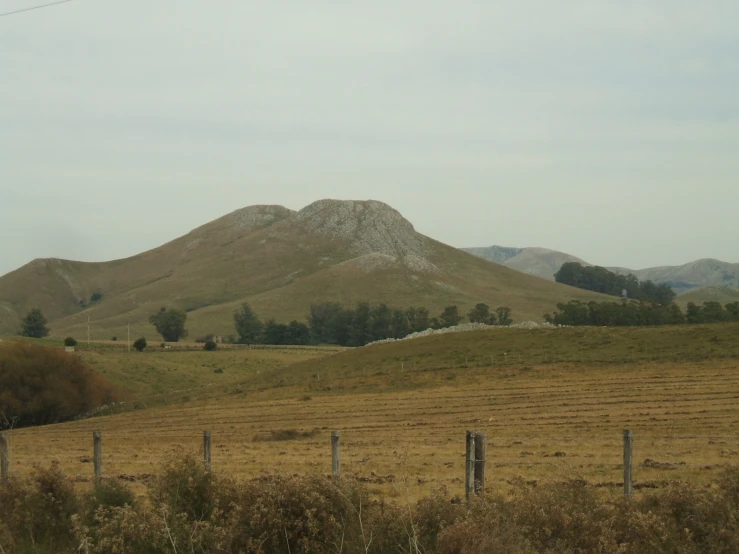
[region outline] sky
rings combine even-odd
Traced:
[[[376,0],[372,2],[200,0],[76,0],[56,6],[0,17],[0,275],[42,256],[98,261],[125,257],[158,246],[231,211],[253,204],[278,204],[297,210],[321,198],[382,200],[400,211],[420,232],[454,246],[540,246],[568,252],[596,264],[634,268],[679,264],[708,257],[739,263],[739,3],[734,0],[596,0],[434,1]],[[42,0],[2,0],[0,13],[47,3]]]

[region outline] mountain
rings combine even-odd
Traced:
[[[390,206],[376,201],[320,200],[297,212],[278,206],[254,206],[235,211],[162,246],[130,258],[100,263],[52,259],[36,260],[0,278],[0,334],[16,332],[21,317],[32,307],[40,307],[49,320],[53,336],[86,337],[88,317],[93,338],[125,337],[129,323],[132,336],[156,337],[147,319],[164,306],[187,310],[190,337],[212,333],[233,335],[232,313],[247,300],[261,317],[281,321],[304,320],[311,303],[331,300],[350,305],[360,301],[385,302],[394,307],[424,306],[438,314],[446,305],[457,304],[464,312],[478,302],[512,307],[515,320],[539,319],[559,302],[574,299],[586,300],[605,297],[529,276],[471,255],[417,233],[410,222]]]
[[[633,274],[641,281],[651,280],[656,283],[668,283],[678,295],[705,287],[739,287],[739,263],[733,264],[713,259],[702,259],[679,266],[663,266],[637,270],[619,267],[607,267],[611,271],[621,274]],[[554,281],[554,275],[564,262],[576,262],[585,265],[592,265],[572,255],[543,248],[521,248],[494,246],[479,248],[466,248],[462,250],[475,255],[504,265],[513,269]]]
[[[591,265],[578,258],[568,254],[543,248],[534,247],[520,248],[496,246],[478,248],[463,248],[464,251],[491,261],[502,264],[516,270],[550,280],[554,280],[554,275],[565,262],[576,262],[586,265]]]
[[[683,294],[704,287],[739,287],[739,263],[733,264],[714,259],[702,259],[679,266],[665,266],[636,270],[616,267],[608,269],[617,273],[625,274],[632,273],[640,280],[652,280],[653,282],[670,284],[677,294]]]

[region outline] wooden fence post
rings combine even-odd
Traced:
[[[475,467],[474,471],[475,487],[475,493],[479,496],[484,496],[485,490],[485,477],[486,455],[486,435],[482,433],[477,433],[475,439]]]
[[[332,458],[332,474],[335,478],[340,476],[340,430],[334,430],[331,434]]]
[[[204,460],[206,471],[211,472],[211,431],[207,430],[203,432],[203,450]]]
[[[471,502],[475,489],[476,443],[476,433],[473,431],[467,431],[466,436],[466,452],[465,475],[465,493],[467,503]]]
[[[10,463],[9,458],[10,456],[9,451],[9,447],[6,434],[4,432],[0,432],[0,478],[4,480],[9,478],[9,469]]]
[[[102,440],[100,431],[93,431],[94,453],[93,461],[94,465],[94,482],[96,487],[100,485],[102,474]]]
[[[632,465],[633,459],[633,432],[630,430],[624,430],[623,434],[624,442],[623,462],[624,472],[624,492],[625,496],[631,496],[633,492]]]

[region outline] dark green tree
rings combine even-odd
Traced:
[[[696,324],[703,323],[702,307],[697,305],[692,302],[687,303],[686,318],[688,324]]]
[[[248,303],[243,303],[240,309],[234,313],[233,317],[236,330],[239,337],[239,342],[243,344],[252,344],[261,342],[264,325],[252,309]]]
[[[442,328],[451,327],[458,325],[464,318],[460,316],[458,307],[455,305],[445,307],[442,313],[439,318],[439,323]]]
[[[187,331],[185,327],[187,316],[186,312],[174,309],[175,310],[165,310],[153,315],[149,318],[149,322],[153,325],[166,342],[177,342],[182,338],[187,337]]]
[[[729,319],[735,321],[739,321],[739,301],[731,303],[727,303],[725,306],[726,311]]]
[[[306,324],[293,319],[288,325],[286,332],[287,341],[286,344],[297,345],[305,345],[310,344],[310,330]]]
[[[706,301],[702,307],[703,321],[707,323],[713,323],[726,321],[729,318],[727,313],[723,306],[718,302],[714,301]]]
[[[411,333],[411,330],[406,313],[401,310],[394,310],[392,315],[391,332],[391,337],[398,339],[403,338]]]
[[[41,309],[34,308],[23,318],[20,333],[23,336],[35,338],[42,338],[49,335],[49,330],[47,326],[47,321],[40,310]]]
[[[308,324],[313,342],[320,344],[330,343],[337,344],[341,344],[338,340],[336,325],[337,321],[345,317],[341,315],[344,310],[342,305],[337,302],[322,302],[324,303],[312,304],[311,303],[308,316]]]
[[[393,311],[385,304],[381,304],[373,307],[370,312],[368,342],[385,339],[392,336]]]
[[[134,350],[135,348],[138,352],[142,352],[147,346],[147,343],[146,338],[142,337],[140,338],[135,340],[133,344]]]
[[[423,307],[419,308],[411,307],[406,312],[406,316],[411,332],[420,332],[429,329],[431,325],[429,314],[429,310]]]
[[[467,315],[468,320],[473,323],[480,323],[488,325],[495,325],[498,321],[497,315],[495,312],[491,312],[490,307],[486,304],[482,303],[478,303]]]
[[[511,316],[512,310],[508,307],[503,306],[496,309],[497,321],[499,325],[507,326],[512,324],[512,320]]]
[[[71,337],[66,337],[64,340],[64,345],[67,347],[73,347],[77,345],[77,341],[73,337],[69,336]]]

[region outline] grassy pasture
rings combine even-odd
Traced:
[[[177,451],[198,452],[204,428],[212,430],[214,468],[247,479],[267,472],[298,473],[330,470],[329,430],[342,429],[343,469],[367,481],[375,492],[417,498],[441,484],[462,495],[465,429],[487,432],[489,486],[504,490],[518,475],[529,481],[581,477],[609,494],[619,495],[622,429],[631,428],[635,435],[635,476],[637,487],[658,487],[668,480],[681,479],[707,484],[724,465],[739,464],[739,351],[736,325],[650,329],[564,329],[533,331],[509,329],[433,337],[342,352],[325,357],[311,356],[287,367],[283,359],[253,359],[255,369],[239,375],[239,387],[224,387],[192,398],[189,402],[58,425],[12,431],[13,471],[25,473],[33,462],[59,461],[65,472],[89,483],[92,430],[103,431],[105,474],[142,481]],[[149,352],[139,357],[158,368],[138,367],[136,375],[155,374],[159,370],[178,383],[188,374],[211,379],[215,365],[236,366],[259,351],[224,350],[215,352]],[[111,361],[120,354],[88,353],[96,368],[121,376],[127,367],[122,360],[117,370]]]

